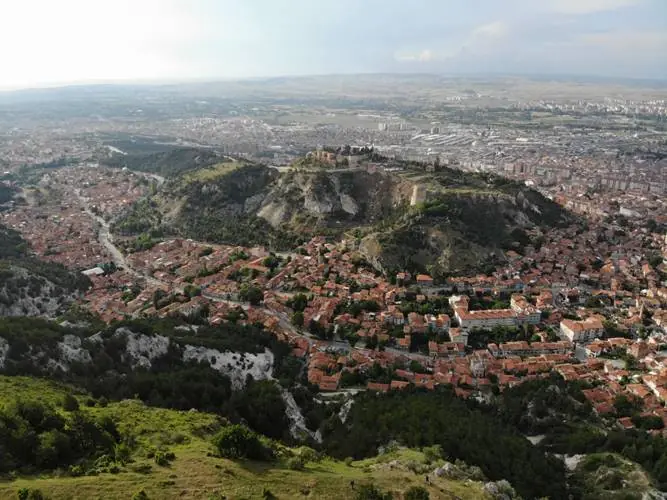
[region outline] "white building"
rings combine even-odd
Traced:
[[[577,321],[566,319],[562,320],[560,324],[560,329],[561,337],[566,338],[572,342],[581,343],[586,343],[602,337],[604,333],[604,328],[600,319],[595,317],[590,317],[583,321]]]

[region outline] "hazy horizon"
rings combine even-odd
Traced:
[[[570,75],[574,77],[667,80],[667,3],[663,0],[521,0],[416,0],[408,4],[399,0],[322,0],[314,3],[306,0],[191,0],[102,0],[95,2],[83,0],[9,0],[0,4],[0,17],[9,21],[0,32],[4,68],[0,80],[0,90],[96,83],[178,83],[337,74],[435,74],[449,76],[495,75],[534,76]]]

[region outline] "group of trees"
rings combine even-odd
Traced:
[[[53,408],[42,403],[33,401],[16,401],[0,409],[0,473],[8,473],[14,471],[33,473],[67,466],[111,452],[120,441],[121,437],[113,421],[108,418],[97,420],[72,408],[64,415]]]
[[[224,161],[224,157],[209,149],[185,148],[179,148],[168,151],[162,151],[146,154],[115,155],[103,160],[106,165],[113,168],[123,168],[157,174],[166,177],[176,176],[195,169],[201,168]]]
[[[16,192],[15,188],[8,186],[4,184],[0,184],[0,205],[8,202],[12,199]]]
[[[497,326],[491,329],[474,329],[470,332],[468,344],[475,349],[485,349],[489,343],[494,343],[498,344],[513,341],[525,340],[530,341],[535,331],[534,325],[529,325],[525,328],[520,328]]]
[[[183,360],[183,351],[185,344],[238,353],[241,364],[247,367],[252,362],[243,360],[244,353],[257,353],[269,348],[274,355],[274,377],[287,387],[291,387],[301,380],[301,365],[290,356],[290,347],[259,327],[225,324],[216,327],[203,325],[196,330],[176,327],[184,324],[175,320],[135,320],[115,324],[102,332],[101,342],[90,342],[84,339],[95,332],[63,327],[39,318],[0,318],[0,336],[10,344],[2,372],[9,375],[47,375],[86,389],[95,397],[116,400],[138,397],[149,405],[185,410],[193,408],[219,414],[233,421],[245,421],[255,430],[273,438],[290,439],[289,423],[285,415],[285,405],[278,386],[272,381],[247,380],[243,389],[234,390],[229,377],[209,365],[214,359],[200,362]],[[170,342],[166,353],[151,360],[150,368],[134,366],[127,352],[127,337],[117,332],[121,326],[137,334],[167,336]],[[48,358],[59,359],[60,353],[58,343],[68,334],[83,338],[83,346],[91,355],[91,362],[72,362],[68,371],[51,370],[43,363],[36,363],[34,353],[41,352]]]
[[[618,415],[631,416],[639,430],[624,431],[613,428],[609,430],[604,428],[604,424],[593,412],[581,389],[587,387],[578,382],[565,382],[559,375],[552,375],[549,379],[526,382],[503,392],[496,407],[489,408],[488,412],[501,418],[507,424],[526,434],[542,434],[546,437],[538,444],[544,451],[568,455],[607,452],[618,453],[639,464],[651,475],[661,490],[667,488],[667,439],[649,434],[645,430],[661,427],[660,419],[640,416],[641,404],[634,400],[622,396],[615,399],[614,406]]]
[[[333,419],[323,424],[325,449],[334,456],[362,458],[376,454],[380,446],[388,442],[397,441],[409,447],[420,447],[440,444],[450,459],[458,458],[468,463],[478,465],[489,479],[507,479],[513,484],[518,492],[526,498],[536,498],[546,496],[553,499],[567,498],[565,473],[562,461],[545,453],[533,446],[514,428],[500,421],[495,416],[476,407],[474,403],[461,401],[448,389],[442,388],[435,391],[414,390],[396,391],[383,395],[367,393],[358,396],[345,424]]]

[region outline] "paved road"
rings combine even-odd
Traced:
[[[110,224],[100,216],[92,212],[89,204],[89,200],[81,195],[80,190],[76,189],[75,193],[82,205],[86,213],[99,224],[98,239],[101,244],[106,248],[116,266],[123,269],[153,285],[159,287],[170,286],[164,282],[144,273],[139,272],[131,266],[123,254],[113,241],[113,237],[110,232]]]

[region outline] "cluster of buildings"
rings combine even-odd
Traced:
[[[191,314],[194,309],[205,307],[211,324],[229,321],[260,323],[293,346],[293,354],[305,360],[309,382],[328,392],[360,387],[381,392],[401,388],[411,384],[431,389],[443,384],[452,386],[461,397],[486,397],[527,380],[558,373],[569,380],[595,381],[612,384],[609,393],[611,411],[600,405],[600,389],[586,394],[602,414],[614,417],[613,401],[620,393],[630,398],[642,393],[638,384],[650,391],[643,395],[644,411],[660,415],[667,389],[659,375],[667,366],[667,331],[657,325],[646,340],[610,337],[598,311],[557,301],[554,297],[566,297],[528,282],[489,278],[455,278],[441,285],[423,274],[420,280],[402,272],[394,284],[360,265],[355,255],[344,243],[334,244],[316,237],[295,253],[283,257],[274,269],[264,264],[270,255],[265,249],[208,245],[186,240],[171,240],[128,257],[132,267],[160,284],[147,284],[133,296],[126,296],[133,276],[121,272],[92,278],[96,286],[87,294],[87,306],[103,315],[113,312],[114,316]],[[484,349],[473,349],[468,341],[481,328],[487,331],[499,325],[518,332],[532,325],[535,333],[530,339],[488,343]],[[509,295],[509,307],[504,309],[470,310],[471,297],[492,297],[497,293]],[[243,302],[239,294],[248,284],[263,289],[263,303],[254,307]],[[293,324],[292,300],[297,295],[306,295],[303,326]],[[311,321],[335,334],[327,339],[308,333]],[[154,299],[157,287],[173,298],[157,308]],[[619,366],[618,353],[637,359],[631,370]],[[436,303],[441,304],[442,312],[405,311]],[[195,287],[202,292],[186,300],[186,287]],[[376,304],[372,311],[350,307],[370,303]],[[576,312],[581,319],[564,318],[562,311]],[[482,324],[467,323],[468,313],[482,320]],[[425,335],[426,343],[415,347],[412,340]],[[379,342],[380,348],[368,348],[373,337]],[[354,338],[340,336],[341,331],[353,332]]]
[[[55,169],[44,176],[36,188],[24,191],[24,202],[17,203],[12,211],[1,213],[0,220],[3,224],[20,232],[30,244],[33,251],[45,260],[60,263],[72,269],[88,269],[112,260],[109,250],[99,240],[100,225],[91,214],[96,214],[105,219],[111,219],[131,203],[137,200],[147,192],[148,187],[141,177],[131,172],[94,167],[77,166]]]

